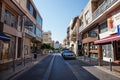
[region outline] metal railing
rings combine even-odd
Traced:
[[[93,12],[92,17],[93,21],[95,19],[100,15],[106,10],[110,7],[116,2],[119,0],[106,0]]]

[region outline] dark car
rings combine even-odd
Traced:
[[[63,51],[62,55],[64,59],[76,59],[76,56],[73,51],[68,50],[64,50],[66,51]]]

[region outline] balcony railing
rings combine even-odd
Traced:
[[[79,33],[84,29],[83,25],[82,24],[79,28]]]
[[[111,6],[117,1],[119,0],[106,0],[93,12],[92,17],[93,21],[95,19],[100,15]]]

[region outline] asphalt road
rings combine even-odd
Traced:
[[[47,71],[47,69],[53,56],[54,55],[50,55],[48,56],[39,63],[31,68],[31,69],[25,71],[21,74],[18,75],[13,79],[10,80],[42,80],[46,71]]]
[[[54,54],[53,54],[49,56],[44,59],[39,63],[35,66],[30,69],[31,70],[26,71],[15,78],[12,80],[120,80],[120,79],[114,76],[100,70],[95,67],[78,60],[64,60],[60,54],[58,53]]]

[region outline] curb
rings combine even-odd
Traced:
[[[112,75],[116,77],[120,78],[120,73],[113,70],[114,71],[111,71],[108,69],[101,66],[96,66],[88,62],[84,62],[87,64],[92,65],[100,70]],[[83,62],[85,61],[78,59],[79,60]]]
[[[99,66],[93,66],[103,71],[116,77],[120,78],[120,73],[119,73],[115,71],[111,71],[103,67]]]

